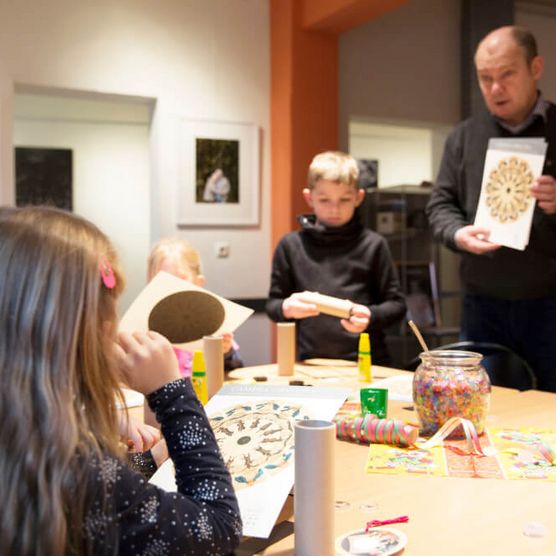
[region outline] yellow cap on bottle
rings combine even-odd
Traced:
[[[206,368],[205,364],[204,355],[202,351],[195,351],[193,355],[192,370],[195,376],[203,376],[206,372]]]
[[[360,336],[359,341],[359,345],[358,349],[359,353],[370,353],[370,341],[369,334],[367,333],[361,333]]]

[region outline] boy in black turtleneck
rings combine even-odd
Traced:
[[[363,201],[365,192],[358,187],[358,169],[356,161],[349,155],[338,152],[324,152],[314,157],[309,169],[308,187],[303,190],[303,196],[315,214],[300,217],[301,230],[289,233],[279,243],[274,254],[270,290],[265,311],[273,321],[297,320],[297,359],[328,358],[357,359],[358,337],[361,332],[370,332],[373,362],[384,365],[390,363],[382,330],[404,316],[406,308],[386,240],[377,233],[363,227],[354,211]],[[315,305],[301,301],[300,296],[303,291],[312,291],[353,301],[354,305],[349,319],[340,319],[319,313]]]

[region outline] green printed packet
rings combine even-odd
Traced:
[[[360,390],[361,410],[363,414],[373,414],[380,418],[386,418],[387,414],[388,390],[380,388],[363,388]]]

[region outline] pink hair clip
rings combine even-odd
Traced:
[[[101,277],[105,287],[109,289],[113,289],[116,284],[116,279],[112,268],[108,260],[103,256],[99,264],[99,269]]]

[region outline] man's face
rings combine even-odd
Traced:
[[[318,222],[330,227],[339,227],[349,222],[353,216],[356,207],[360,205],[364,196],[364,191],[346,184],[325,180],[318,180],[312,190],[304,189],[303,194],[306,201],[315,213]]]
[[[478,81],[484,100],[490,112],[510,125],[518,125],[526,119],[534,106],[537,98],[537,83],[542,73],[543,65],[543,59],[538,56],[528,63],[523,49],[516,44],[510,34],[504,33],[485,39],[478,47],[475,59]]]

